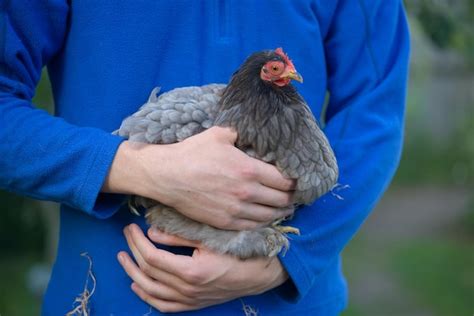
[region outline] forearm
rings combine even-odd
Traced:
[[[62,48],[67,32],[69,9],[67,1],[44,0],[31,2],[18,0],[8,2],[0,7],[0,46],[2,50],[0,54],[0,187],[13,192],[35,198],[56,201],[98,216],[109,216],[119,204],[113,207],[101,205],[96,209],[97,197],[116,150],[122,139],[97,128],[82,127],[72,124],[61,118],[52,116],[45,112],[34,108],[31,101],[42,70]]]
[[[75,208],[91,212],[94,207],[97,196],[114,154],[116,147],[123,140],[98,129],[74,126],[57,117],[53,117],[46,112],[34,109],[29,102],[14,95],[0,91],[0,187],[17,193],[39,199],[50,200],[67,204]]]

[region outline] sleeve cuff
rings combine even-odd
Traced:
[[[280,253],[279,256],[280,261],[289,275],[289,279],[281,286],[276,289],[275,292],[284,299],[293,303],[297,302],[305,296],[313,286],[313,282],[314,280],[304,264],[302,263],[293,247],[292,247],[284,254]]]
[[[78,203],[82,205],[82,209],[87,213],[99,219],[105,219],[110,217],[117,212],[121,205],[124,203],[126,196],[120,194],[102,193],[100,192],[119,146],[124,140],[123,138],[113,135],[105,134],[96,152],[96,156],[86,176],[84,184],[80,190],[78,195],[79,199]]]

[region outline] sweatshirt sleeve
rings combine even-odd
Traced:
[[[280,258],[296,288],[290,300],[299,300],[313,287],[316,278],[335,262],[343,248],[355,233],[388,186],[398,165],[401,153],[409,50],[409,38],[405,14],[401,2],[397,0],[359,1],[341,0],[338,5],[325,38],[325,48],[330,99],[327,111],[325,132],[335,151],[340,170],[339,185],[312,205],[297,211],[291,225],[300,228],[301,236],[292,236],[291,245],[287,253]]]
[[[34,107],[31,103],[42,69],[62,47],[67,31],[68,6],[66,0],[44,0],[32,1],[17,0],[0,2],[0,188],[33,198],[56,201],[86,212],[100,218],[108,217],[116,211],[121,201],[120,196],[99,193],[119,145],[122,139],[99,129],[75,126]]]

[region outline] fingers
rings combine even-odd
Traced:
[[[255,166],[257,178],[264,185],[278,190],[285,191],[290,191],[295,189],[296,183],[294,180],[285,178],[281,173],[275,166],[270,164],[254,158],[250,158]],[[219,139],[223,139],[234,145],[237,140],[238,136],[236,131],[230,128],[224,128],[215,126],[208,130],[215,134]]]
[[[127,228],[124,230],[128,245],[136,261],[140,267],[142,271],[152,278],[168,285],[173,284],[179,284],[180,280],[175,276],[168,273],[162,270],[158,267],[152,266],[148,264],[140,252],[137,248],[133,239]]]
[[[236,189],[235,193],[234,193],[239,200],[238,203],[232,204],[226,211],[236,220],[231,224],[234,226],[238,226],[236,230],[247,229],[253,229],[262,225],[270,223],[277,219],[289,216],[293,214],[294,210],[292,206],[293,193],[280,191],[260,184],[249,185]],[[253,222],[243,227],[241,226],[245,223],[241,220],[247,220]],[[236,223],[236,221],[240,221],[240,223]]]
[[[198,304],[191,305],[175,301],[169,301],[154,297],[146,292],[142,287],[136,283],[132,283],[131,289],[144,301],[155,308],[164,313],[169,313],[195,310],[204,307]]]
[[[139,251],[135,244],[134,238],[131,233],[129,229],[124,229],[127,242],[140,269],[144,273],[148,276],[161,283],[167,285],[172,288],[176,290],[180,293],[188,297],[194,293],[190,287],[184,276],[188,270],[179,271],[179,274],[173,274],[166,271],[160,266],[155,264],[151,263],[145,259],[143,254]],[[169,253],[171,256],[175,256],[180,258],[184,256],[179,256]],[[154,249],[162,252],[167,252],[156,248]],[[186,256],[188,259],[190,258]]]
[[[144,256],[136,245],[141,243],[137,239],[146,238],[137,225],[132,225],[128,228],[124,229],[127,241],[138,264],[138,266],[125,251],[118,254],[118,259],[127,274],[133,281],[131,288],[141,299],[162,312],[174,312],[194,310],[225,301],[220,295],[215,295],[216,297],[211,299],[207,299],[205,294],[201,294],[203,290],[201,285],[197,285],[192,282],[186,282],[176,276],[161,270],[161,267],[151,265],[145,261]],[[182,240],[170,238],[169,235],[161,234],[157,239],[174,243],[181,243]],[[166,252],[156,248],[155,251]],[[180,261],[182,256],[170,255],[180,257]]]
[[[124,230],[128,243],[137,263],[125,252],[119,252],[118,258],[125,271],[133,281],[131,288],[140,298],[152,306],[163,312],[169,312],[188,311],[224,302],[235,298],[262,292],[280,284],[268,284],[268,280],[273,273],[267,269],[271,266],[265,262],[269,259],[250,260],[242,261],[236,258],[207,252],[204,248],[197,248],[194,252],[193,257],[179,256],[157,248],[146,238],[140,228],[133,224]],[[192,241],[186,241],[181,238],[161,233],[156,234],[150,231],[149,235],[154,235],[154,239],[172,244],[196,244]],[[171,264],[178,266],[178,270],[170,269]],[[181,265],[175,261],[182,261]]]
[[[274,208],[262,205],[256,204],[251,204],[249,203],[244,206],[245,211],[241,213],[241,218],[256,222],[262,226],[270,223],[280,218],[286,217],[290,215],[294,212],[293,208]]]
[[[184,271],[188,270],[192,262],[191,263],[192,258],[188,256],[174,254],[164,250],[156,248],[146,237],[138,226],[134,224],[132,224],[125,229],[126,238],[133,253],[142,256],[144,261],[151,266],[155,266],[171,274],[179,276]],[[136,249],[132,249],[132,247],[136,247]]]
[[[253,191],[249,195],[247,201],[269,206],[280,208],[286,207],[292,204],[292,200],[293,194],[292,192],[285,192],[272,188],[262,185],[257,185]]]
[[[204,307],[207,301],[200,299],[185,296],[171,287],[150,278],[136,265],[127,253],[122,252],[117,256],[120,262],[128,276],[134,281],[131,286],[131,288],[141,299],[162,312],[169,312],[188,311]]]
[[[140,288],[153,297],[165,300],[171,300],[189,304],[194,304],[195,300],[191,298],[185,296],[173,288],[165,284],[158,281],[154,280],[148,276],[137,266],[126,252],[120,252],[118,255],[118,259],[127,274]]]
[[[170,246],[178,246],[191,247],[195,248],[200,246],[201,244],[199,241],[187,240],[183,238],[165,233],[155,228],[150,228],[148,231],[148,235],[151,240],[156,243],[162,244]]]
[[[252,158],[250,158],[254,160],[256,169],[256,176],[258,181],[262,184],[268,187],[276,189],[282,191],[291,191],[295,189],[296,185],[296,181],[292,179],[288,179],[284,177],[278,169],[274,166],[268,163]]]

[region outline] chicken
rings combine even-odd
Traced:
[[[302,82],[302,78],[297,72],[292,62],[281,48],[274,50],[257,52],[250,56],[232,77],[229,85],[213,84],[196,87],[176,88],[157,97],[158,87],[153,90],[149,99],[136,113],[125,119],[116,134],[127,138],[131,141],[158,144],[166,144],[179,142],[213,126],[229,127],[237,131],[238,135],[236,146],[251,156],[275,165],[285,177],[297,180],[294,195],[295,206],[310,203],[330,190],[336,183],[338,176],[338,166],[333,152],[324,134],[318,126],[308,106],[290,81],[295,80]],[[146,211],[146,219],[149,224],[167,233],[202,242],[207,247],[217,252],[230,254],[242,258],[258,256],[276,256],[281,250],[290,247],[286,233],[300,233],[296,228],[280,226],[283,218],[268,226],[253,230],[238,231],[222,230],[195,221],[182,215],[171,207],[143,197],[133,197],[132,207],[144,207]]]

